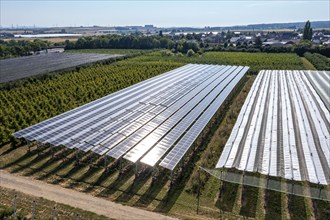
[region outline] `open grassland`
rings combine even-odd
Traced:
[[[201,143],[200,151],[195,152],[192,160],[184,166],[184,175],[176,183],[175,187],[170,190],[170,173],[165,170],[140,167],[138,175],[135,175],[135,165],[123,162],[121,170],[117,161],[110,160],[106,170],[103,166],[103,161],[96,155],[89,153],[81,155],[79,163],[75,160],[76,152],[65,148],[55,148],[53,152],[46,146],[38,146],[34,144],[29,152],[26,144],[12,147],[7,143],[11,133],[20,129],[76,107],[146,79],[178,67],[188,63],[224,64],[233,65],[246,65],[251,67],[250,73],[255,73],[262,69],[301,69],[305,67],[299,57],[293,54],[234,53],[218,52],[210,52],[194,57],[176,56],[162,56],[160,52],[153,52],[143,55],[106,65],[99,64],[92,67],[82,68],[78,71],[73,71],[37,79],[26,80],[10,86],[3,86],[0,91],[0,120],[4,122],[0,127],[0,159],[1,169],[5,169],[11,172],[29,176],[51,183],[74,189],[117,202],[153,211],[161,212],[184,219],[201,219],[225,217],[229,219],[264,218],[268,219],[307,218],[324,219],[330,206],[329,202],[314,201],[300,197],[292,197],[276,192],[223,182],[223,189],[219,195],[220,180],[201,172],[201,190],[199,214],[196,216],[198,170],[195,164],[206,167],[213,168],[220,155],[247,95],[254,80],[255,76],[248,76],[244,86],[222,112],[221,119],[214,121],[214,126],[210,129],[207,139]]]
[[[31,196],[20,192],[0,187],[0,195],[1,199],[0,208],[0,218],[3,219],[9,218],[13,213],[14,197],[16,193],[16,197],[17,217],[23,219],[23,218],[30,219],[32,216],[32,205],[35,200],[35,219],[51,219],[54,214],[54,206],[55,208],[55,215],[57,219],[74,219],[78,217],[80,219],[94,219],[103,220],[110,219],[106,217],[94,214],[94,213],[51,201],[35,196]],[[15,219],[14,217],[10,219]]]

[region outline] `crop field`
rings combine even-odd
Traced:
[[[169,56],[162,56],[160,52],[152,52],[147,54],[105,65],[98,64],[92,67],[82,68],[78,71],[73,71],[62,74],[53,75],[38,79],[26,80],[22,83],[13,85],[9,87],[3,86],[0,90],[0,121],[4,122],[0,126],[0,168],[15,173],[28,176],[66,187],[71,188],[125,204],[153,211],[161,212],[181,218],[195,219],[216,218],[222,217],[239,219],[248,218],[285,219],[289,218],[296,219],[309,218],[326,219],[329,203],[251,187],[238,185],[224,182],[223,191],[219,194],[220,181],[204,172],[198,177],[198,171],[195,164],[210,168],[214,168],[254,80],[256,76],[248,76],[246,81],[242,88],[229,104],[217,114],[213,124],[204,135],[203,141],[199,140],[196,144],[198,151],[187,158],[189,163],[183,164],[184,174],[175,180],[176,186],[174,190],[170,190],[169,173],[163,170],[158,171],[156,185],[153,179],[153,170],[147,169],[135,176],[135,166],[129,163],[121,164],[124,172],[120,172],[116,161],[109,161],[108,169],[104,169],[102,160],[94,154],[90,153],[84,154],[77,165],[74,151],[59,147],[54,149],[54,158],[49,147],[33,145],[28,153],[28,147],[25,143],[19,144],[12,140],[13,147],[7,144],[10,139],[10,134],[31,125],[146,79],[189,63],[195,63],[237,65],[246,65],[251,67],[250,74],[263,69],[301,69],[305,67],[299,57],[293,54],[269,54],[210,52],[195,57]],[[201,184],[199,214],[196,215],[198,183],[200,177]]]
[[[300,57],[295,54],[281,53],[274,54],[270,53],[257,53],[235,52],[207,52],[201,55],[196,55],[192,57],[181,56],[179,55],[163,56],[158,52],[154,52],[148,54],[144,56],[137,57],[136,59],[142,62],[159,61],[165,62],[186,63],[218,64],[225,65],[237,65],[248,66],[250,67],[249,72],[253,74],[257,74],[259,70],[266,69],[284,69],[297,70],[304,69],[303,63]]]
[[[95,54],[81,54],[59,53],[48,53],[50,54],[45,54],[29,56],[9,59],[0,60],[1,69],[0,70],[0,83],[12,81],[32,76],[61,70],[71,68],[82,65],[99,61],[107,60],[122,56],[122,55],[111,54],[107,55]]]

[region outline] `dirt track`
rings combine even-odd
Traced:
[[[85,210],[93,212],[97,214],[106,216],[110,218],[121,219],[167,219],[165,220],[175,219],[156,213],[147,211],[140,209],[119,204],[103,199],[99,198],[83,193],[68,189],[55,185],[48,184],[41,181],[36,180],[21,176],[18,176],[11,174],[4,170],[0,170],[0,186],[16,190],[30,195],[42,197],[46,199],[65,204]]]

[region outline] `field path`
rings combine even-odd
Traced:
[[[0,170],[0,186],[12,189],[34,196],[42,197],[49,200],[68,205],[93,212],[97,214],[106,216],[110,218],[119,219],[155,219],[160,220],[164,219],[169,220],[174,218],[169,217],[156,213],[132,207],[123,205],[116,203],[100,198],[98,198],[88,194],[75,191],[76,190],[67,189],[57,185],[48,184],[44,182],[26,177],[22,176],[17,176],[8,172],[4,170]]]

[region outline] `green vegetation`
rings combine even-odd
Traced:
[[[317,70],[330,70],[330,60],[326,57],[320,54],[316,53],[311,54],[313,53],[306,52],[304,55],[305,58],[316,67]]]
[[[159,36],[144,36],[136,34],[121,36],[123,35],[105,35],[94,37],[83,37],[79,38],[76,42],[65,41],[65,49],[127,49],[160,49],[158,48],[170,49],[176,52],[180,52],[185,53],[190,49],[194,50],[196,53],[199,49],[199,44],[196,42],[187,41],[186,39],[178,40],[176,41],[169,37]]]
[[[301,57],[303,64],[305,69],[310,70],[316,70],[316,69],[305,57]]]
[[[159,52],[155,52],[142,56],[135,58],[142,62],[161,61],[161,62],[180,63],[184,64],[189,63],[218,64],[223,65],[234,65],[249,66],[250,68],[249,72],[252,74],[257,74],[260,70],[267,69],[294,69],[299,70],[304,68],[302,61],[297,55],[293,54],[280,54],[258,53],[229,52],[207,52],[201,55],[197,54],[197,55],[191,57],[176,55],[175,54],[169,55],[163,55]]]
[[[41,39],[36,39],[32,41],[26,40],[17,40],[19,41],[13,40],[5,41],[0,39],[0,59],[13,57],[30,55],[32,52],[36,52],[45,49],[49,46],[51,45],[51,43],[47,41],[39,40]]]
[[[306,40],[310,40],[312,39],[313,31],[311,27],[311,24],[309,20],[305,23],[305,24],[303,32],[303,39]]]
[[[0,219],[31,219],[31,211],[32,201],[36,201],[36,205],[35,216],[36,219],[52,219],[53,208],[56,207],[56,215],[57,219],[76,219],[76,216],[79,215],[79,219],[92,219],[105,220],[109,218],[87,211],[72,207],[64,204],[58,203],[41,198],[40,197],[32,196],[12,190],[3,188],[0,187],[0,195],[1,199],[0,210]],[[13,200],[16,193],[17,197],[16,203],[17,211],[16,218],[12,217],[14,212],[13,207]]]

